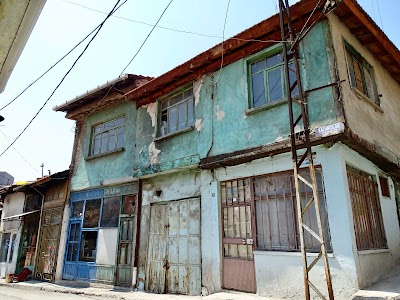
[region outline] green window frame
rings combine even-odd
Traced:
[[[360,94],[368,99],[373,103],[379,106],[380,104],[379,95],[378,97],[376,82],[373,68],[348,42],[344,41],[347,63],[348,72],[350,85],[354,89]]]
[[[246,61],[247,65],[247,70],[249,85],[249,108],[257,108],[272,105],[287,100],[287,93],[286,89],[284,64],[282,50],[282,45],[277,45],[266,50],[266,51],[251,58]],[[289,62],[290,82],[293,83],[296,79],[295,69],[292,61]],[[292,92],[292,97],[298,96],[298,88],[296,87]]]
[[[162,137],[171,135],[185,130],[194,126],[194,99],[193,90],[192,86],[180,90],[170,95],[163,99],[159,100],[159,109],[160,113],[159,115],[158,130],[157,137]]]
[[[114,151],[123,148],[124,144],[124,134],[125,120],[125,116],[123,116],[97,125],[92,127],[92,131],[91,144],[89,156],[99,155]]]

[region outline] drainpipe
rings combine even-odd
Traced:
[[[45,195],[40,192],[39,190],[34,187],[31,187],[42,196],[42,201],[40,215],[39,221],[38,232],[36,242],[35,255],[35,259],[33,269],[33,278],[35,275],[35,271],[38,261],[38,248],[40,239],[42,224],[42,219],[44,208]]]
[[[133,269],[132,286],[137,287],[138,262],[139,256],[139,252],[140,234],[141,230],[140,229],[141,219],[142,199],[142,179],[138,179],[138,192],[137,196],[136,215],[136,232],[135,251],[134,264]]]

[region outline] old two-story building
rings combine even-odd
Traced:
[[[69,169],[39,179],[33,182],[20,185],[16,184],[4,187],[0,191],[1,201],[3,205],[3,212],[0,225],[0,277],[4,278],[9,274],[16,276],[22,272],[23,268],[28,268],[32,273],[31,277],[40,280],[54,281],[56,277],[57,266],[62,266],[63,257],[58,255],[60,242],[67,237],[60,235],[69,180]],[[65,242],[62,248],[64,250]]]
[[[66,117],[77,121],[72,167],[69,228],[63,272],[63,279],[92,280],[132,286],[158,293],[203,294],[216,292],[224,288],[277,297],[303,298],[303,276],[289,137],[290,132],[282,53],[279,16],[275,15],[154,79],[127,75],[54,108],[67,113]],[[344,0],[340,6],[317,22],[300,43],[301,78],[310,120],[311,137],[317,170],[318,191],[322,202],[322,216],[335,297],[346,300],[357,290],[378,280],[398,263],[400,243],[398,209],[400,171],[397,115],[400,111],[400,52],[355,0]],[[299,32],[315,7],[315,1],[302,0],[291,7],[293,25]],[[317,286],[324,287],[324,266],[318,264],[309,276]],[[313,237],[305,235],[309,259],[315,258],[319,249]],[[308,226],[316,231],[317,223],[311,210],[305,217]],[[302,201],[309,199],[311,191],[307,186],[301,186]],[[132,213],[124,213],[127,206]]]

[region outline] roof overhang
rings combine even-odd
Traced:
[[[17,62],[39,16],[47,0],[20,0],[18,1],[1,1],[0,4],[0,72],[0,92],[3,91],[10,76]]]
[[[89,107],[90,104],[98,104],[101,100],[103,105],[107,103],[110,98],[112,99],[116,98],[126,100],[124,96],[127,91],[137,88],[140,85],[154,78],[146,76],[131,74],[124,74],[99,86],[80,95],[79,95],[63,104],[53,107],[53,111],[70,112],[79,109],[85,106]]]
[[[221,66],[221,62],[222,52],[224,56],[223,65],[227,65],[269,46],[274,44],[281,39],[279,16],[280,15],[276,14],[231,38],[202,53],[164,74],[129,92],[125,95],[128,100],[136,101],[138,107],[153,102],[159,97],[174,90],[179,87],[198,79],[205,74],[218,70]],[[371,41],[366,46],[373,54],[378,55],[378,58],[393,77],[400,83],[400,57],[399,50],[387,37],[355,0],[344,0],[334,11],[359,39],[370,37]],[[291,11],[293,26],[296,31],[299,32],[315,7],[317,0],[302,0],[291,6]],[[317,11],[310,20],[310,24],[320,15]],[[385,53],[381,57],[380,53]]]
[[[344,0],[342,4],[333,11],[345,25],[349,28],[351,32],[374,56],[399,84],[400,82],[400,51],[355,0]]]

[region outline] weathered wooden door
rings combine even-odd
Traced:
[[[130,287],[132,284],[132,259],[133,255],[134,235],[134,218],[130,217],[120,217],[120,228],[118,248],[118,252],[116,270],[117,279],[116,281],[116,285]]]
[[[201,294],[201,263],[200,240],[200,200],[196,198],[170,202],[169,204],[155,205],[151,207],[151,213],[149,237],[148,260],[146,282],[146,289],[153,292],[160,293],[167,293],[197,295]]]
[[[44,214],[40,236],[40,239],[38,249],[38,256],[36,264],[35,275],[37,279],[53,281],[54,277],[55,269],[57,260],[57,256],[59,243],[61,226],[62,216],[63,212],[61,208],[59,209],[45,211]]]
[[[254,221],[254,204],[250,179],[242,179],[224,182],[221,183],[221,199],[223,250],[223,268],[222,283],[224,288],[248,292],[256,292],[255,271],[253,253]]]

